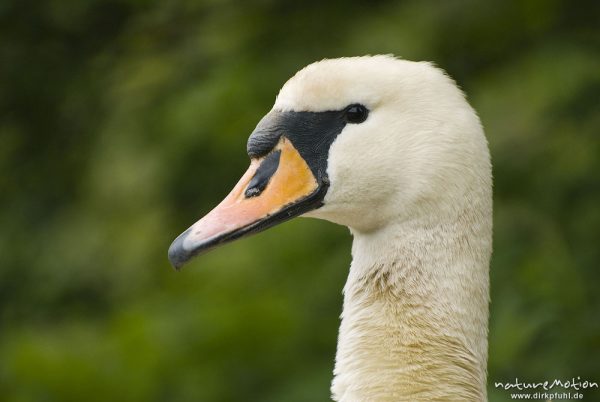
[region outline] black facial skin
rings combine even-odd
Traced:
[[[264,156],[275,147],[282,135],[288,138],[307,163],[318,182],[326,181],[327,160],[331,144],[347,124],[362,123],[368,117],[368,111],[363,105],[353,104],[341,110],[317,112],[272,111],[261,120],[249,138],[247,146],[247,153],[252,158]]]
[[[257,196],[261,194],[278,168],[281,154],[280,149],[268,155],[263,161],[255,173],[255,174],[249,183],[245,192],[245,197],[248,198]]]
[[[363,105],[353,104],[339,111],[310,112],[272,111],[261,120],[249,138],[247,146],[248,155],[252,158],[258,158],[267,155],[260,165],[245,191],[246,198],[259,196],[266,187],[279,166],[281,151],[272,152],[282,136],[291,141],[311,170],[318,184],[317,189],[311,194],[290,204],[282,206],[280,210],[246,226],[221,235],[196,246],[193,250],[183,249],[183,242],[190,232],[190,228],[182,234],[169,247],[169,259],[172,265],[178,269],[194,256],[223,244],[250,234],[256,233],[317,208],[321,207],[329,186],[329,180],[327,176],[327,160],[330,146],[346,125],[362,123],[368,116],[368,111]]]

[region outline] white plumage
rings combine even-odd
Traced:
[[[199,253],[299,215],[324,219],[349,227],[354,238],[352,248],[353,259],[344,292],[344,303],[332,390],[333,399],[345,402],[458,400],[485,401],[489,288],[488,268],[491,251],[492,215],[491,168],[488,147],[478,118],[453,80],[429,63],[404,61],[388,55],[324,60],[304,68],[284,85],[271,112],[257,125],[247,145],[252,164],[232,191],[218,206],[175,239],[168,252],[174,266],[179,267]]]
[[[338,401],[485,400],[489,287],[488,270],[491,251],[492,215],[491,167],[487,143],[477,116],[453,81],[439,69],[429,63],[404,61],[388,56],[375,56],[326,60],[305,67],[285,84],[277,98],[274,110],[314,111],[335,110],[352,103],[362,103],[370,109],[369,119],[362,124],[347,126],[330,147],[328,170],[331,185],[322,208],[305,214],[348,226],[353,235],[352,262],[344,293],[344,303],[332,390],[333,398]]]

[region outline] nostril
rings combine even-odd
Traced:
[[[248,187],[245,193],[246,198],[249,198],[257,196],[264,190],[264,187],[260,188],[259,189],[256,185],[253,187]]]
[[[272,177],[277,170],[280,160],[281,150],[274,151],[265,157],[249,184],[245,192],[245,197],[248,198],[255,197],[261,194],[264,190]]]

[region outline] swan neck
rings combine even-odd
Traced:
[[[463,400],[486,400],[486,381],[489,281],[488,273],[491,248],[491,217],[471,211],[454,218],[436,223],[416,221],[393,224],[380,230],[368,233],[355,232],[352,250],[353,260],[344,290],[344,303],[332,390],[334,400],[346,402],[370,400],[374,401]]]

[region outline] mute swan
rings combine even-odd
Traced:
[[[487,144],[479,119],[453,81],[439,69],[426,62],[411,62],[388,56],[367,56],[324,60],[305,67],[283,86],[271,111],[260,122],[248,140],[247,150],[251,160],[250,167],[227,197],[218,206],[178,237],[169,248],[169,259],[176,268],[203,251],[301,215],[324,219],[349,227],[353,237],[351,266],[344,290],[344,304],[331,392],[335,401],[486,400],[486,375],[490,260],[492,219],[491,165]]]

